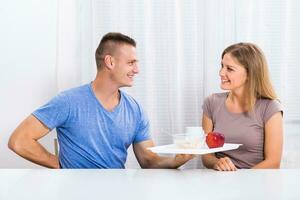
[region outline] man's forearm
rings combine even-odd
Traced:
[[[181,165],[177,166],[175,162],[175,158],[173,157],[160,157],[156,160],[157,161],[153,163],[154,167],[152,168],[163,168],[172,169],[177,168]]]
[[[32,139],[28,140],[22,141],[22,144],[9,144],[9,147],[16,153],[26,159],[39,165],[41,165],[50,168],[59,168],[59,164],[58,157],[52,154],[45,149],[41,144],[36,141]]]
[[[163,168],[172,168],[171,164],[169,163],[171,163],[171,159],[175,159],[174,158],[164,157],[155,156],[151,156],[151,158],[147,157],[149,158],[143,160],[143,162],[140,162],[141,167],[144,168],[158,168],[156,169]]]
[[[202,158],[203,165],[207,168],[212,169],[217,162],[218,161],[218,157],[217,159],[214,154],[205,154],[207,155],[203,155]]]
[[[181,166],[194,157],[193,155],[177,155],[174,157],[164,157],[156,156],[151,158],[153,159],[149,160],[148,160],[147,164],[142,168],[160,168],[175,169]]]

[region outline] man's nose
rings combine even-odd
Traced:
[[[133,69],[133,72],[136,74],[140,73],[139,72],[139,65],[136,63]]]

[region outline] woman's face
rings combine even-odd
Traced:
[[[229,90],[234,92],[243,91],[247,80],[247,74],[246,70],[242,65],[237,62],[237,60],[232,57],[230,53],[226,53],[223,58],[221,64],[221,68],[219,72],[219,73],[221,80],[221,88],[224,90]]]

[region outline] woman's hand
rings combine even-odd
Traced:
[[[237,169],[233,163],[232,162],[230,158],[226,157],[218,159],[218,161],[214,164],[213,169],[220,171],[236,171]]]

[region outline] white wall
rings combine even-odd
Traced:
[[[57,93],[56,69],[57,27],[57,0],[1,0],[0,5],[0,68],[0,143],[0,168],[38,167],[37,166],[17,156],[7,148],[7,142],[10,135],[17,125],[36,108],[43,104]],[[53,151],[52,137],[55,135],[52,133],[41,141],[51,151]]]
[[[10,135],[18,124],[35,109],[43,104],[62,90],[88,81],[95,73],[94,61],[90,52],[95,52],[91,45],[98,43],[99,36],[94,44],[88,36],[95,34],[89,30],[93,29],[90,13],[92,5],[91,0],[11,0],[0,0],[0,100],[0,168],[25,168],[39,167],[16,155],[7,148],[7,142]],[[299,141],[299,125],[286,125],[285,138],[285,146],[283,162],[283,167],[299,167]],[[218,68],[213,66],[206,72],[208,77],[204,88],[205,94],[209,94],[218,88],[217,75]],[[104,16],[99,18],[99,29],[94,30],[98,35],[104,31],[112,31],[109,25],[113,22],[108,16]],[[53,142],[54,132],[41,140],[47,149],[53,152]],[[207,63],[212,64],[210,58],[219,58],[219,54],[213,55],[204,52],[204,59],[208,59]],[[206,30],[209,37],[219,38],[218,32],[213,30]],[[144,57],[140,56],[141,64],[148,60],[152,53],[147,52]],[[147,65],[143,65],[141,76],[151,76],[147,71]],[[215,52],[221,52],[221,42],[218,47],[209,43],[208,48],[219,50]],[[143,24],[136,16],[134,22]],[[194,13],[203,16],[195,7]],[[140,97],[144,94],[136,92],[135,97]],[[157,35],[149,36],[157,42]],[[112,25],[120,26],[119,19]],[[163,123],[158,119],[157,128]],[[130,153],[129,160],[133,159],[134,154]],[[99,8],[103,6],[102,2],[98,2]],[[138,33],[133,36],[139,40]],[[170,59],[165,59],[164,62],[168,63]],[[218,16],[215,24],[219,24]],[[141,40],[140,46],[146,41]],[[211,13],[211,19],[216,13]],[[131,89],[136,90],[137,85]],[[155,85],[150,86],[156,90]],[[110,8],[106,11],[110,14]],[[131,10],[127,10],[131,16]],[[159,115],[159,119],[165,116]],[[157,112],[152,115],[156,117]],[[192,22],[190,26],[195,26]],[[57,66],[61,66],[58,71]],[[297,32],[293,32],[297,36]]]

